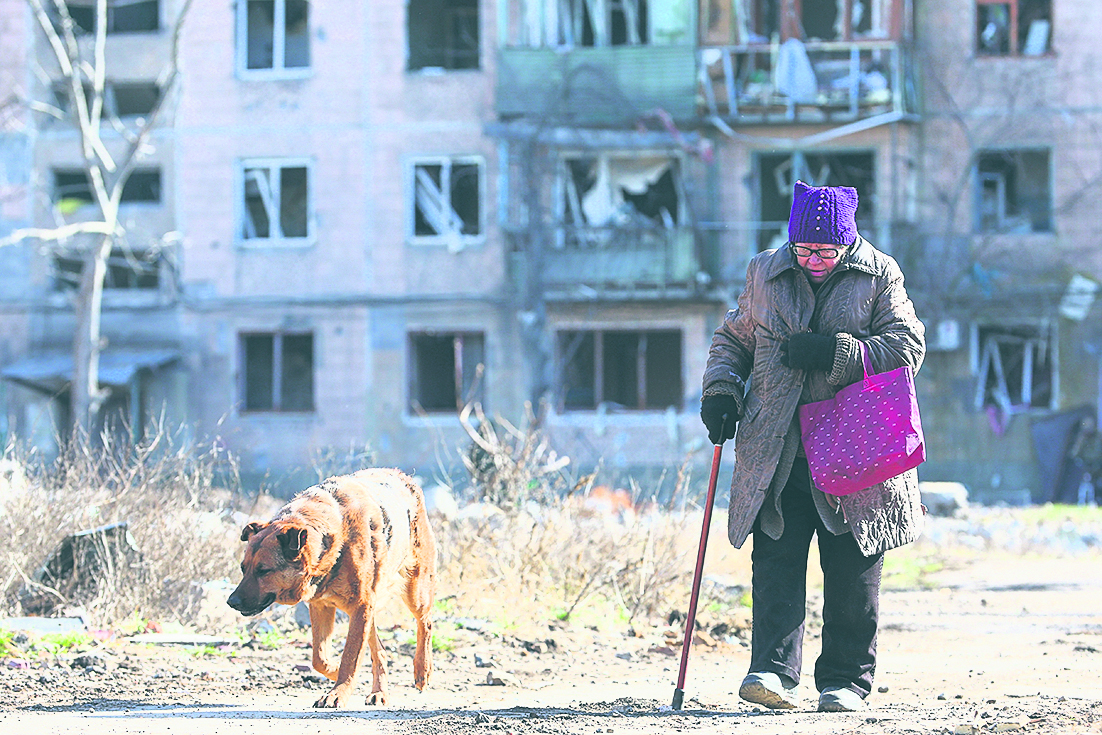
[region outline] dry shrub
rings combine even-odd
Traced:
[[[630,622],[681,606],[691,583],[694,532],[685,529],[700,517],[662,511],[651,504],[646,512],[618,515],[587,507],[583,496],[594,486],[599,470],[573,482],[565,473],[570,459],[557,455],[531,419],[521,429],[499,418],[489,422],[477,404],[467,406],[459,416],[472,441],[465,460],[473,487],[471,495],[487,504],[484,515],[437,522],[441,594],[452,595],[461,614],[493,618],[500,617],[504,597],[506,613],[570,618],[586,608]],[[533,609],[520,610],[523,600]],[[678,478],[687,482],[685,472]]]
[[[604,616],[611,612],[627,622],[664,613],[681,605],[691,582],[692,566],[685,544],[687,517],[655,513],[630,522],[597,517],[573,504],[562,507],[543,506],[537,510],[497,514],[485,519],[461,519],[437,523],[441,593],[454,596],[458,610],[465,615],[497,619],[502,615],[568,619],[587,608]]]
[[[6,455],[26,468],[28,483],[23,491],[0,501],[0,534],[10,540],[0,558],[0,610],[7,614],[39,613],[60,614],[79,608],[96,624],[110,627],[132,617],[175,621],[186,615],[194,596],[194,585],[233,575],[239,545],[235,522],[229,516],[241,503],[234,461],[215,446],[203,451],[174,441],[164,430],[139,445],[114,446],[105,435],[103,448],[90,449],[87,442],[72,441],[56,460],[45,462],[34,452],[10,446]],[[69,535],[123,523],[129,536],[99,534],[99,545],[74,555],[97,568],[85,570],[80,584],[43,574],[46,563]]]
[[[570,487],[565,472],[570,462],[569,458],[557,455],[544,435],[533,428],[535,421],[530,410],[526,418],[526,428],[519,428],[499,416],[493,422],[486,417],[479,403],[467,403],[461,411],[459,421],[471,440],[468,450],[462,457],[463,464],[470,474],[475,497],[507,511],[516,511],[530,501],[545,503],[552,500]]]

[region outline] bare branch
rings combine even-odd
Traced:
[[[88,172],[95,187],[97,177],[93,169],[100,168],[93,162],[98,161],[107,171],[116,169],[113,160],[100,139],[98,121],[89,112],[84,91],[83,76],[80,70],[82,63],[78,42],[73,31],[74,24],[64,0],[54,0],[54,5],[61,19],[61,27],[64,39],[58,33],[41,0],[28,0],[39,24],[49,43],[62,74],[68,82],[70,94],[85,157],[89,163]],[[107,193],[105,188],[96,191],[102,207],[105,203]]]
[[[93,89],[91,117],[98,137],[101,126],[106,72],[106,64],[105,53],[107,30],[107,0],[97,0],[95,14],[95,28],[92,85]]]
[[[74,76],[73,66],[70,60],[70,56],[40,0],[28,0],[37,20],[53,50],[54,54],[60,65],[62,74],[69,78]],[[67,18],[67,7],[64,12]]]
[[[4,238],[0,238],[0,247],[6,246],[33,239],[62,242],[77,235],[86,234],[111,235],[116,233],[115,228],[102,221],[90,221],[69,224],[56,228],[25,228],[16,230]]]

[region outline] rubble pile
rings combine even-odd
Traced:
[[[1102,551],[1102,510],[1090,507],[1037,506],[1029,509],[967,506],[952,517],[927,516],[924,532],[919,542],[943,549],[962,548],[987,551],[998,551],[1017,554],[1036,553],[1067,555]]]

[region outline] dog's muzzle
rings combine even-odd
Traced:
[[[259,614],[276,601],[276,593],[270,593],[263,598],[259,603],[254,606],[243,601],[236,591],[227,599],[227,604],[232,608],[247,616],[253,616]]]

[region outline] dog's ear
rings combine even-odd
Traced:
[[[249,522],[243,529],[241,535],[241,541],[248,541],[250,537],[262,529],[267,524],[258,522]]]
[[[280,542],[284,557],[289,561],[296,559],[301,553],[307,542],[308,530],[304,527],[289,526],[280,531],[278,537]]]

